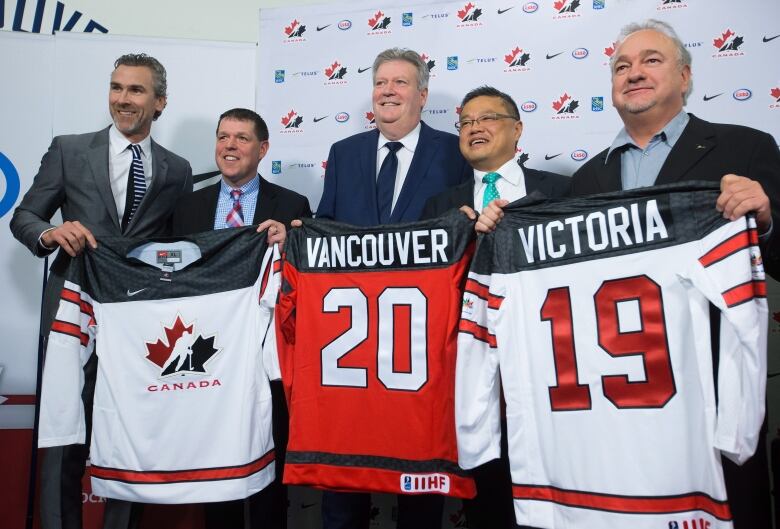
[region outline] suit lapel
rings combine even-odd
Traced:
[[[378,128],[370,134],[365,134],[361,140],[366,143],[359,148],[360,156],[360,169],[356,177],[360,175],[369,175],[369,181],[368,186],[369,192],[368,203],[374,219],[373,224],[379,224],[379,214],[376,193],[376,179],[377,171],[376,167],[377,161],[377,150],[379,134]]]
[[[255,209],[253,220],[253,224],[259,224],[266,220],[274,218],[275,211],[277,202],[276,197],[277,192],[274,185],[269,182],[262,177],[260,177],[259,197]]]
[[[428,168],[439,145],[439,139],[435,131],[421,121],[421,128],[416,148],[397,201],[391,213],[390,222],[393,223],[399,222],[416,193],[417,189],[427,173]]]
[[[94,179],[96,187],[100,195],[118,232],[120,228],[116,204],[111,187],[109,172],[109,152],[110,148],[108,132],[109,128],[96,132],[92,141],[86,154],[86,157]]]
[[[708,131],[705,123],[691,114],[689,123],[667,157],[660,171],[655,183],[657,185],[676,182],[682,180],[688,171],[704,156],[716,146],[713,135]]]
[[[168,177],[167,173],[168,169],[168,165],[166,151],[162,148],[151,139],[152,161],[152,181],[130,223],[127,228],[126,233],[131,233],[137,224],[142,221],[145,212],[154,201],[156,197],[165,186]]]
[[[596,163],[599,168],[604,166],[604,170],[598,171],[594,178],[598,187],[597,192],[606,192],[622,190],[621,167],[621,157],[619,152],[614,152],[612,156],[607,160],[607,151],[605,151],[598,156]]]

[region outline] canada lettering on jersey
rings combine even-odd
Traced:
[[[586,254],[614,250],[666,240],[670,237],[667,225],[672,219],[665,220],[657,200],[650,200],[633,202],[626,206],[611,207],[544,223],[534,224],[518,228],[522,251],[521,257],[529,264],[550,259],[564,259]]]
[[[404,266],[446,264],[450,260],[449,252],[450,248],[448,232],[443,228],[341,235],[306,238],[307,262],[308,268],[332,269],[337,268],[356,269],[394,267]]]

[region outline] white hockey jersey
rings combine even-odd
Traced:
[[[60,305],[49,339],[43,378],[39,447],[85,443],[85,424],[81,394],[84,378],[82,367],[95,349],[99,358],[93,409],[90,455],[93,492],[99,496],[151,503],[188,503],[242,499],[262,489],[274,479],[274,454],[271,427],[271,395],[268,379],[280,377],[274,348],[262,349],[278,290],[279,262],[273,248],[266,247],[265,235],[249,227],[191,235],[186,240],[158,239],[153,242],[106,237],[99,241],[97,250],[88,250],[70,263]]]
[[[754,452],[764,414],[767,316],[764,275],[753,219],[728,222],[713,208],[719,191],[704,183],[666,186],[566,200],[526,201],[510,206],[497,230],[479,242],[464,296],[457,357],[456,406],[460,465],[469,469],[499,456],[499,385],[505,397],[514,503],[518,524],[548,529],[669,529],[691,527],[712,529],[732,527],[720,462],[721,453],[741,463]],[[713,364],[708,310],[710,301],[722,311],[720,350],[717,366]]]

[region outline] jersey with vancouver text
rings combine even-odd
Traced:
[[[193,234],[185,240],[169,239],[142,241],[106,237],[70,263],[60,305],[49,338],[43,378],[39,447],[85,443],[85,427],[81,393],[84,382],[82,367],[94,350],[99,359],[93,406],[90,454],[93,492],[100,496],[149,503],[191,503],[242,499],[262,489],[274,479],[274,450],[271,432],[271,396],[268,378],[279,378],[275,349],[264,346],[278,289],[278,259],[274,259],[275,249],[266,246],[266,234],[251,227]]]
[[[754,219],[741,218],[730,223],[714,208],[719,191],[708,184],[687,183],[565,200],[521,201],[509,206],[497,230],[480,241],[469,273],[459,333],[456,391],[456,416],[461,466],[471,468],[499,456],[499,378],[506,404],[509,451],[516,522],[541,529],[721,529],[733,527],[720,462],[721,454],[741,463],[754,453],[764,414],[767,316],[764,276]],[[721,310],[720,354],[714,367],[710,339],[709,303]]]
[[[289,232],[282,270],[282,283],[276,315],[277,337],[282,377],[289,405],[290,427],[284,474],[285,483],[346,491],[365,491],[410,494],[430,493],[473,498],[475,491],[472,479],[458,466],[454,414],[454,378],[457,331],[463,286],[474,245],[473,222],[460,212],[454,211],[444,217],[416,223],[360,228],[328,221],[304,220],[302,227]]]

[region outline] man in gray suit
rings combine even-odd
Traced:
[[[127,54],[116,60],[111,77],[109,96],[109,108],[114,124],[98,132],[55,137],[43,158],[34,182],[14,212],[10,225],[13,235],[37,256],[42,257],[60,249],[51,267],[44,297],[42,329],[46,336],[55,316],[69,260],[83,251],[87,244],[94,248],[103,235],[124,235],[130,237],[147,237],[168,233],[170,213],[181,196],[192,191],[192,171],[189,162],[154,142],[150,135],[152,121],[160,116],[167,103],[166,95],[167,85],[165,68],[154,58],[143,54]],[[82,528],[81,482],[89,445],[70,445],[46,449],[41,471],[41,518],[44,529]],[[138,513],[128,502],[110,501],[106,505],[104,527],[128,527],[138,522]],[[82,394],[87,418],[88,440],[91,423],[91,411],[97,359],[94,354],[85,367],[85,386]],[[63,223],[56,226],[49,221],[59,208]]]

